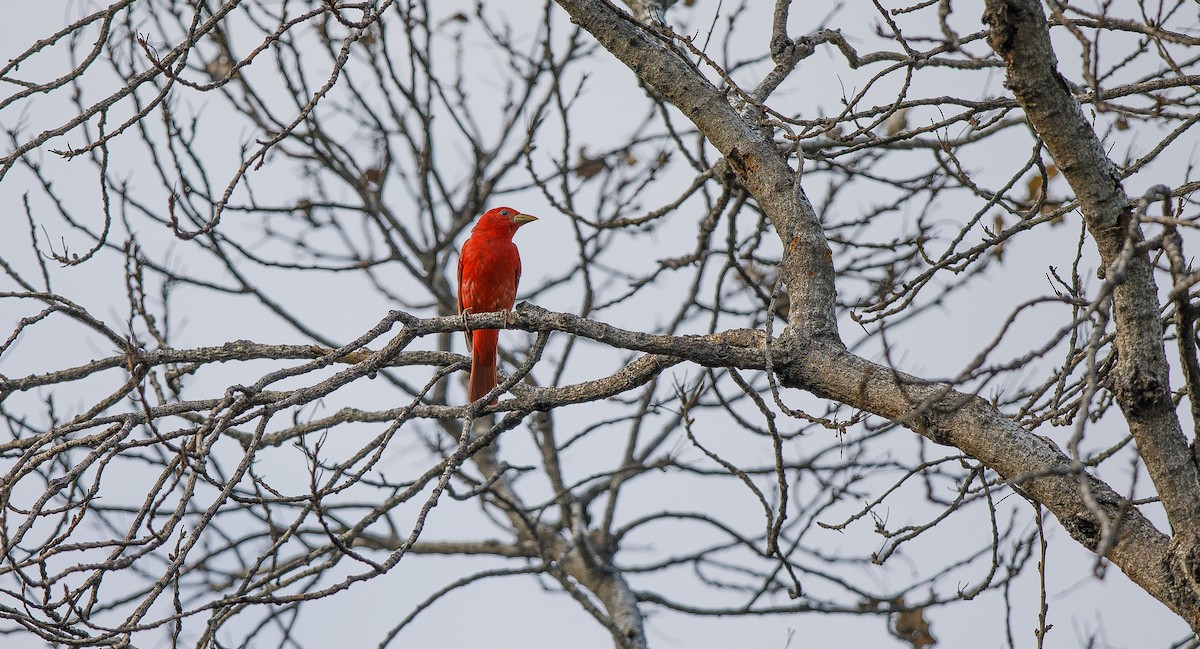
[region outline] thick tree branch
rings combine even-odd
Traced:
[[[557,0],[576,23],[585,29],[648,85],[683,112],[724,156],[742,184],[756,197],[786,246],[784,276],[791,302],[789,320],[800,336],[836,336],[837,327],[833,309],[836,297],[831,252],[811,203],[805,197],[786,158],[777,147],[768,128],[758,123],[749,123],[731,106],[724,93],[701,75],[672,44],[671,37],[639,23],[606,0]]]
[[[989,42],[1007,63],[1007,84],[1026,113],[1029,123],[1045,145],[1078,198],[1088,231],[1095,240],[1108,281],[1116,284],[1113,293],[1113,319],[1116,331],[1117,363],[1112,389],[1176,533],[1190,539],[1189,546],[1200,539],[1200,484],[1197,469],[1172,401],[1157,290],[1148,253],[1134,247],[1143,241],[1137,215],[1103,146],[1057,68],[1057,60],[1050,41],[1047,22],[1040,3],[1035,0],[989,0],[984,18],[991,28]]]
[[[1083,465],[1070,459],[1051,440],[1032,434],[979,397],[970,395],[865,360],[836,345],[818,343],[804,346],[788,369],[787,382],[897,422],[938,444],[956,447],[996,472],[1027,497],[1046,506],[1075,540],[1094,552],[1101,541],[1101,523],[1080,496],[1081,486],[1089,489],[1104,515],[1117,522],[1118,540],[1106,555],[1132,580],[1197,628],[1200,623],[1191,600],[1176,591],[1168,563],[1168,537],[1104,482],[1085,472]]]
[[[1013,481],[1029,496],[1047,506],[1076,539],[1094,551],[1099,544],[1101,525],[1080,496],[1080,476],[1107,517],[1118,522],[1118,541],[1107,554],[1132,579],[1198,629],[1200,620],[1190,599],[1173,588],[1167,564],[1167,538],[1137,511],[1129,511],[1111,488],[1083,471],[1081,466],[980,399],[906,376],[848,353],[836,337],[832,259],[823,234],[790,166],[761,124],[748,124],[711,83],[656,35],[604,0],[557,0],[579,24],[656,91],[679,108],[727,159],[742,184],[750,191],[779,232],[785,246],[784,275],[792,302],[791,321],[783,340],[795,351],[789,362],[775,362],[783,382],[896,421],[941,444],[951,444]],[[1140,373],[1121,352],[1128,397],[1137,397],[1139,433],[1152,444],[1170,440],[1155,459],[1158,471],[1171,466],[1179,467],[1174,495],[1194,493],[1194,465],[1177,451],[1183,443],[1176,421],[1173,433],[1165,376]],[[1103,230],[1105,259],[1112,261],[1123,248],[1126,209],[1111,163],[1074,148],[1058,162],[1063,171],[1085,177],[1086,191],[1077,189],[1093,228]],[[1132,353],[1163,356],[1159,330],[1148,340],[1149,328],[1158,327],[1156,303],[1145,299],[1154,295],[1148,267],[1129,268],[1131,288],[1124,289],[1119,309],[1126,328],[1135,318],[1144,317],[1134,330],[1125,332]],[[1051,60],[1047,41],[1043,49],[1007,46],[1008,56],[1019,50],[1022,62]],[[1061,104],[1046,107],[1052,115],[1079,114],[1078,105],[1062,83]],[[1085,145],[1095,137],[1091,130],[1070,122],[1062,137]],[[1199,519],[1186,513],[1200,505],[1194,497],[1171,518]],[[1165,372],[1165,361],[1150,366]]]
[[[27,223],[0,253],[11,330],[0,337],[0,504],[0,634],[84,647],[227,638],[238,645],[291,644],[313,637],[310,603],[363,604],[362,581],[406,589],[401,561],[479,563],[462,578],[446,577],[407,612],[356,621],[353,637],[382,646],[489,634],[469,624],[410,626],[423,612],[464,618],[445,596],[488,578],[521,575],[571,599],[619,649],[653,644],[646,607],[663,607],[671,625],[695,615],[740,616],[759,629],[773,616],[855,614],[900,637],[982,591],[1042,586],[1037,622],[1005,606],[1006,627],[1037,625],[1037,637],[1079,610],[1050,603],[1067,567],[1047,560],[1046,511],[1104,567],[1115,562],[1144,590],[1195,626],[1200,574],[1190,478],[1175,469],[1181,437],[1163,407],[1168,372],[1182,371],[1195,398],[1194,273],[1185,257],[1200,229],[1187,211],[1146,214],[1152,200],[1187,197],[1200,183],[1171,180],[1198,118],[1193,87],[1200,82],[1186,15],[1156,16],[1148,0],[1087,7],[1047,2],[1048,29],[1034,0],[992,2],[994,25],[970,24],[969,2],[841,3],[826,15],[786,0],[729,4],[668,0],[558,0],[548,3],[283,3],[223,0],[180,13],[167,0],[109,0],[114,5],[22,45],[4,70],[13,156],[0,157],[0,173]],[[522,236],[526,301],[566,307],[453,317],[455,250],[477,214],[499,203],[529,207],[543,199],[573,232],[541,227]],[[943,383],[905,375],[890,358],[929,363],[917,350],[932,329],[979,335],[957,317],[983,302],[997,316],[995,337],[930,353],[965,368]],[[502,328],[499,403],[462,403],[462,328]],[[590,70],[603,47],[636,73],[646,101],[596,90]],[[1058,79],[1046,30],[1081,52],[1082,87]],[[903,543],[915,551],[911,573],[881,582],[867,565],[886,562]],[[1070,249],[1047,248],[1054,224],[1082,209],[1087,220]],[[1015,93],[980,98],[971,94],[999,66],[1013,76]],[[264,146],[231,205],[223,177]],[[1028,246],[1044,249],[1051,287],[1029,280]],[[1159,312],[1152,278],[1169,264],[1174,286]],[[1157,353],[1171,324],[1181,336],[1179,358]],[[1117,396],[1140,440],[1113,426]],[[43,164],[41,152],[57,142],[69,166]],[[1122,186],[1156,186],[1133,209]],[[1140,616],[1128,602],[1109,602],[1104,615]],[[876,325],[838,330],[838,319],[863,315]],[[172,230],[209,233],[164,248]],[[1086,281],[1100,242],[1102,285]],[[215,225],[214,204],[245,218]],[[886,540],[874,553],[862,540],[872,529]],[[1157,517],[1161,490],[1175,534]],[[1143,479],[1143,455],[1162,485]]]

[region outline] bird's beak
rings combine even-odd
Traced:
[[[513,222],[518,225],[522,225],[530,222],[538,220],[538,218],[534,216],[526,214],[520,213],[512,217]]]

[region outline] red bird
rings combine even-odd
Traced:
[[[458,268],[458,309],[465,321],[466,315],[511,310],[514,306],[521,269],[519,252],[512,239],[519,227],[538,219],[508,207],[499,207],[487,211],[479,220],[461,249]],[[472,361],[468,392],[469,401],[473,402],[483,397],[497,385],[497,355],[498,329],[480,329],[466,332],[472,353]]]

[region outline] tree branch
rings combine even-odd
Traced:
[[[829,246],[793,171],[762,125],[747,123],[716,88],[653,32],[604,0],[557,0],[572,18],[650,86],[684,113],[722,154],[773,223],[785,246],[784,276],[792,303],[789,327],[780,342],[793,351],[792,359],[773,363],[784,384],[857,407],[905,425],[937,443],[953,445],[993,469],[1047,507],[1080,543],[1093,550],[1099,545],[1101,524],[1080,497],[1081,479],[1103,513],[1118,524],[1118,540],[1108,555],[1128,576],[1200,630],[1200,620],[1192,598],[1174,588],[1172,573],[1166,568],[1167,538],[1139,513],[1122,506],[1122,499],[1107,485],[1084,472],[1081,465],[982,400],[879,366],[844,350],[833,321],[834,273]],[[1154,459],[1157,473],[1173,465],[1181,473],[1166,480],[1175,482],[1174,495],[1194,494],[1195,473],[1176,423],[1173,434],[1166,378],[1143,373],[1123,354],[1127,397],[1139,397],[1138,416],[1131,420],[1151,444],[1168,441]],[[1106,260],[1114,259],[1124,246],[1124,208],[1114,171],[1097,146],[1098,157],[1056,159],[1060,168],[1085,177],[1088,193],[1077,189],[1091,225],[1104,231]],[[1145,288],[1154,286],[1146,265],[1130,264],[1130,288],[1121,289],[1120,308],[1126,341],[1135,351],[1162,359],[1151,367],[1166,372],[1159,330],[1148,336],[1158,323],[1156,302],[1146,300]],[[1045,67],[1049,41],[1040,49],[1005,45],[1006,58]],[[1079,106],[1061,81],[1060,104],[1046,108],[1059,119]],[[1095,141],[1093,132],[1072,121],[1062,133],[1082,146]],[[1183,513],[1200,507],[1200,499],[1193,497],[1175,513],[1193,525],[1200,518]]]
[[[803,336],[836,336],[837,328],[833,307],[836,299],[831,252],[815,212],[795,180],[795,174],[764,124],[748,123],[732,106],[721,91],[701,75],[672,44],[671,37],[640,24],[606,0],[557,0],[574,22],[584,28],[649,86],[684,113],[725,157],[741,183],[755,196],[786,246],[784,276],[791,302],[790,323]]]
[[[1003,57],[1008,71],[1006,83],[1025,111],[1030,125],[1043,141],[1078,198],[1088,232],[1096,242],[1107,281],[1113,283],[1113,320],[1116,331],[1117,364],[1112,389],[1174,530],[1191,556],[1200,537],[1200,482],[1195,461],[1181,427],[1172,398],[1155,279],[1138,221],[1141,213],[1134,209],[1120,182],[1120,175],[1108,158],[1097,135],[1059,72],[1041,3],[1032,0],[989,0],[984,18],[991,28],[989,43]],[[1180,568],[1196,593],[1196,557]],[[1200,614],[1193,592],[1191,613],[1185,616],[1196,627]]]

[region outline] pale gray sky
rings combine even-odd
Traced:
[[[609,635],[565,595],[548,593],[530,577],[487,580],[450,595],[419,618],[393,646],[516,646],[609,647]],[[1047,266],[1070,266],[1078,223],[1070,221],[1036,244],[1023,242],[974,290],[957,295],[918,327],[903,327],[895,339],[894,360],[906,369],[931,378],[954,375],[965,366],[1017,302],[1045,291]],[[1050,522],[1050,647],[1075,646],[1089,629],[1101,628],[1101,639],[1113,647],[1166,647],[1186,634],[1186,625],[1111,567],[1103,581],[1091,577],[1092,556]],[[309,606],[299,624],[310,647],[375,646],[394,620],[442,585],[494,562],[461,558],[408,557],[391,573]],[[903,647],[884,633],[882,618],[842,615],[803,614],[758,618],[697,618],[647,607],[652,645],[663,647]],[[344,343],[368,329],[391,307],[363,282],[347,282],[338,275],[307,275],[299,285],[289,273],[267,273],[257,277],[322,333]],[[627,70],[601,51],[587,66],[589,78],[572,126],[576,144],[603,150],[610,133],[629,133],[642,119],[641,93]],[[199,346],[241,339],[276,343],[308,341],[247,301],[196,291],[185,313],[175,312],[179,346]],[[986,511],[957,517],[886,565],[850,568],[854,578],[878,584],[902,583],[947,559],[965,554],[962,538],[974,543],[988,535]],[[524,287],[557,275],[554,250],[574,247],[572,230],[535,189],[504,196],[503,202],[543,218],[517,235],[525,257]],[[988,592],[977,600],[932,611],[933,632],[942,647],[1003,647],[1003,610],[999,592]],[[835,111],[840,97],[866,81],[872,71],[851,71],[818,54],[777,94],[779,106],[794,111]],[[121,262],[115,257],[64,270],[51,263],[55,289],[116,324],[122,321],[124,290]],[[0,359],[0,372],[10,377],[78,364],[82,358],[112,353],[104,342],[39,330]],[[81,2],[14,3],[0,29],[0,60],[5,60],[95,5]],[[239,163],[238,145],[259,136],[214,96],[210,100],[192,93],[183,104],[207,120],[230,120],[223,139],[206,139],[199,147],[215,184],[227,182]],[[668,474],[650,483],[662,487],[639,502],[622,504],[628,518],[688,499],[693,507],[761,517],[746,493],[710,492]],[[35,270],[20,198],[28,191],[35,209],[49,209],[29,173],[17,168],[0,185],[0,198],[6,206],[0,255]],[[99,224],[97,170],[88,159],[66,163],[47,151],[33,153],[79,213]],[[63,121],[74,110],[65,96],[38,96],[0,111],[0,126],[34,132]],[[166,198],[134,133],[113,144],[113,162],[151,204],[165,205]],[[476,509],[456,503],[435,508],[424,538],[473,537],[488,526]],[[694,242],[694,222],[678,220],[679,241],[668,228],[630,244],[630,264],[686,253]],[[1011,594],[1017,646],[1033,646],[1038,590],[1035,571],[1015,581]],[[291,205],[306,194],[303,182],[288,165],[270,165],[250,178],[259,196]],[[138,237],[155,254],[203,277],[206,261],[164,231],[141,230]],[[274,480],[302,488],[306,478],[302,453],[289,447],[261,452],[258,463]],[[1011,158],[994,146],[962,161],[985,177],[1005,178],[1029,155],[1025,142],[1012,142]],[[196,376],[192,389],[219,394],[228,383],[252,381],[271,368],[261,364]],[[829,551],[880,542],[865,519],[844,533],[825,531],[811,542]],[[542,14],[540,1],[512,0],[503,6],[518,39],[530,39]],[[387,404],[393,395],[381,384],[367,384],[327,399],[326,408]],[[667,317],[671,311],[640,300],[606,315],[613,324],[630,328]],[[719,10],[718,26],[737,4],[700,0],[695,8],[671,14],[686,17],[692,30],[705,30]],[[851,3],[834,23],[867,41],[875,10],[866,3]],[[61,53],[49,52],[18,70],[23,78],[48,78],[69,68]],[[710,441],[730,454],[759,459],[764,448],[738,448],[739,440],[715,425],[704,431]],[[561,430],[576,430],[603,416],[602,406],[559,411]],[[596,350],[594,367],[580,367],[568,380],[593,378],[620,365],[616,355]],[[766,34],[770,2],[749,2],[743,28]],[[479,65],[477,97],[487,97],[489,54],[468,37],[468,53]],[[1046,325],[1035,318],[1020,323],[1010,351],[1040,340]],[[550,293],[544,308],[569,312],[578,308],[578,292],[567,286]],[[896,499],[885,506],[891,522],[925,519],[931,512],[923,501],[912,512]],[[914,93],[936,95],[962,81],[948,73],[924,77]],[[579,475],[609,467],[621,448],[595,448],[596,467],[582,459],[571,469]],[[65,238],[73,251],[87,248],[86,240],[66,227],[38,234],[54,244]],[[1176,176],[1183,176],[1192,145],[1180,143],[1170,154]],[[526,436],[504,437],[505,450],[537,457]],[[118,79],[89,77],[84,86],[98,98],[111,90]],[[396,471],[424,466],[397,452],[383,462]],[[645,539],[646,552],[666,553],[680,538]],[[813,27],[805,11],[792,11],[793,36]],[[4,646],[18,648],[43,646],[28,636],[7,636]],[[66,391],[55,398],[63,410],[78,409],[83,401]],[[979,88],[980,96],[1003,91],[998,72]],[[978,15],[955,14],[964,33],[978,29]],[[971,203],[941,205],[955,222]],[[896,83],[886,83],[876,90],[882,103],[895,95]],[[49,142],[52,149],[81,144],[81,135]],[[0,310],[0,323],[9,325],[26,312]],[[694,603],[716,604],[724,598],[697,591]],[[252,229],[231,213],[222,227]],[[820,1],[807,10],[821,16],[835,4]],[[447,16],[470,2],[438,3]],[[563,34],[570,24],[555,7],[556,28]],[[1105,475],[1119,490],[1128,484],[1127,476]],[[355,154],[370,159],[371,146],[363,140]],[[695,367],[679,366],[674,375],[696,376]],[[852,341],[856,325],[846,320],[842,332]],[[1059,59],[1076,61],[1067,42]],[[758,37],[736,44],[758,49]],[[823,189],[809,186],[809,195],[818,201]],[[813,403],[806,396],[787,394],[798,403]],[[878,198],[861,196],[864,210]],[[357,567],[348,562],[338,569],[348,574]],[[643,208],[661,202],[649,197]],[[315,58],[314,70],[328,62]]]

